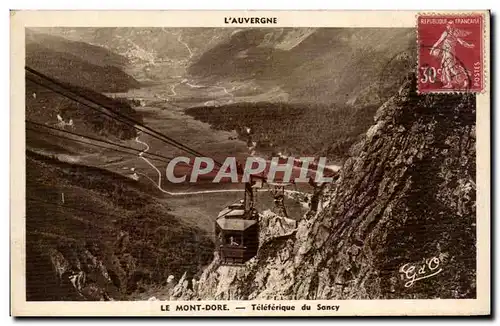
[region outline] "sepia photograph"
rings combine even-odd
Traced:
[[[478,219],[489,219],[489,215],[478,216],[478,110],[489,115],[489,102],[479,102],[478,97],[489,96],[485,31],[490,16],[482,12],[459,15],[451,13],[415,16],[412,27],[342,26],[297,27],[279,26],[279,16],[221,12],[217,19],[225,27],[92,26],[36,25],[24,27],[23,106],[10,109],[22,111],[23,157],[18,159],[23,169],[24,213],[18,217],[23,234],[23,278],[25,302],[124,301],[156,303],[155,311],[238,313],[248,311],[257,313],[313,310],[320,314],[335,314],[348,302],[371,300],[478,299],[482,294],[478,285]],[[482,180],[482,189],[489,189],[489,180]],[[243,303],[229,309],[228,302]]]

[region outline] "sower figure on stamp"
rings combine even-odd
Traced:
[[[474,44],[467,42],[461,38],[470,34],[471,32],[458,29],[454,27],[453,21],[449,21],[446,26],[445,30],[437,41],[432,47],[430,51],[430,55],[438,57],[441,56],[442,80],[444,84],[443,88],[452,88],[454,84],[460,84],[460,82],[465,89],[468,85],[468,74],[464,67],[457,63],[455,48],[457,43],[468,48],[473,48]]]

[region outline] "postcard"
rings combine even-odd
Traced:
[[[27,11],[11,11],[11,314],[15,316],[404,316],[490,315],[490,272],[490,14],[488,10],[464,11]]]

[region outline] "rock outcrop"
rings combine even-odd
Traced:
[[[241,267],[221,266],[216,257],[200,278],[194,291],[179,291],[169,299],[233,299],[311,299],[472,298],[476,296],[475,281],[475,218],[475,99],[473,95],[454,94],[417,95],[414,78],[409,78],[397,94],[380,107],[375,117],[375,123],[368,131],[363,140],[351,149],[352,157],[345,162],[340,177],[330,191],[325,192],[322,206],[313,214],[308,214],[292,232],[263,239],[257,255]],[[440,271],[433,276],[417,281],[411,271],[411,266],[424,275]]]

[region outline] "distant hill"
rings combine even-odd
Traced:
[[[141,80],[152,80],[169,83],[173,80],[185,78],[197,81],[201,84],[233,86],[235,81],[245,84],[257,84],[259,91],[265,93],[271,89],[278,88],[287,94],[289,101],[297,103],[322,103],[380,105],[388,98],[383,94],[386,89],[397,89],[415,65],[415,30],[411,28],[191,28],[59,28],[36,28],[37,32],[48,33],[74,41],[82,41],[103,47],[126,58],[129,62],[126,71]],[[244,88],[233,92],[246,92]]]
[[[125,27],[84,27],[57,27],[51,28],[32,28],[37,32],[62,37],[68,40],[85,42],[101,46],[126,58],[132,64],[177,63],[184,63],[198,57],[208,49],[227,39],[237,29],[227,28],[167,28],[155,27],[147,28]]]
[[[381,28],[340,28],[298,29],[286,28],[284,29],[247,29],[236,32],[227,40],[203,53],[199,59],[190,65],[188,72],[194,77],[212,80],[257,80],[278,85],[290,95],[290,100],[294,102],[333,103],[343,104],[354,101],[360,93],[381,83],[381,79],[390,75],[385,73],[386,68],[391,71],[390,79],[396,81],[392,88],[396,88],[406,76],[409,70],[392,70],[393,66],[389,65],[395,56],[415,46],[415,35],[413,29]],[[381,104],[384,100],[376,99],[376,102],[366,104]]]
[[[339,28],[303,29],[286,28],[282,29],[246,29],[233,33],[230,38],[207,51],[196,61],[191,64],[188,71],[193,78],[202,79],[208,84],[223,81],[251,81],[260,85],[266,91],[266,85],[277,86],[289,95],[285,103],[270,99],[266,102],[246,103],[191,108],[186,111],[202,121],[211,123],[213,127],[227,130],[241,130],[242,125],[251,127],[254,133],[252,137],[257,143],[257,150],[270,143],[274,149],[294,155],[326,156],[340,162],[346,158],[350,147],[361,139],[373,121],[374,114],[379,106],[396,93],[402,82],[415,68],[415,38],[413,29],[371,28]]]
[[[190,63],[203,53],[223,40],[226,40],[235,29],[219,28],[166,28],[156,27],[146,28],[124,27],[87,28],[75,27],[61,27],[45,28],[33,28],[37,32],[62,37],[68,40],[79,42],[84,42],[100,46],[120,55],[128,60],[126,72],[145,83],[153,81],[163,82],[184,76]]]
[[[128,63],[127,59],[102,47],[88,44],[84,42],[74,42],[60,37],[47,35],[26,30],[26,65],[30,67],[55,78],[73,85],[88,88],[98,92],[125,92],[130,89],[140,87],[140,83],[122,70],[122,67]]]
[[[81,41],[74,41],[58,36],[44,33],[40,33],[28,28],[25,34],[27,44],[39,44],[46,48],[55,52],[66,53],[71,54],[83,60],[95,65],[104,67],[107,66],[112,66],[123,67],[129,64],[129,60],[125,57],[101,46],[96,45]]]

